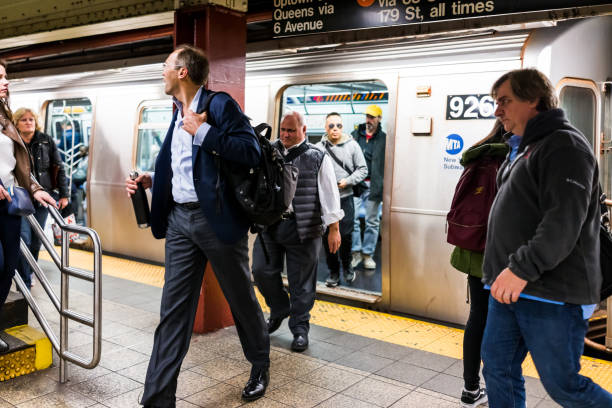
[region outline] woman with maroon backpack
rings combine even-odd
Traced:
[[[464,170],[457,184],[450,211],[447,216],[448,232],[447,241],[455,246],[451,256],[451,266],[468,275],[468,301],[470,305],[470,311],[464,334],[463,349],[464,372],[463,370],[464,386],[461,397],[461,406],[466,407],[476,407],[487,402],[486,389],[480,387],[479,371],[481,359],[480,355],[481,345],[487,317],[489,291],[485,289],[481,281],[484,246],[486,238],[487,222],[490,209],[497,191],[496,182],[497,171],[507,155],[509,148],[504,139],[504,132],[501,123],[498,119],[493,128],[486,138],[478,142],[463,153],[461,160]]]

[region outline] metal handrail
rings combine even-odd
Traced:
[[[85,227],[66,223],[58,210],[52,207],[47,208],[61,230],[62,245],[61,256],[57,254],[53,245],[49,240],[33,215],[27,217],[28,222],[45,247],[61,273],[61,294],[59,299],[53,290],[48,279],[34,258],[23,240],[20,245],[22,252],[51,301],[60,314],[60,337],[59,341],[19,274],[15,274],[14,279],[19,289],[23,294],[31,309],[60,358],[60,383],[66,383],[67,369],[66,361],[87,369],[95,368],[99,362],[101,354],[101,315],[102,309],[101,294],[101,246],[98,234],[92,229]],[[93,272],[69,266],[69,236],[71,232],[89,236],[93,244]],[[85,314],[69,309],[69,280],[70,276],[86,280],[93,283],[94,287],[93,300],[93,315]],[[88,360],[67,350],[68,346],[68,320],[72,320],[93,328],[93,350],[92,357]]]

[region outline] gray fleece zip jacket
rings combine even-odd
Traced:
[[[358,143],[349,135],[343,134],[339,142],[335,145],[328,141],[327,135],[324,135],[320,142],[315,145],[319,149],[329,155],[334,167],[337,182],[343,179],[347,180],[347,186],[339,191],[341,198],[349,196],[353,194],[352,187],[365,179],[368,173],[367,165],[362,151]],[[326,144],[328,145],[338,159],[344,163],[344,167],[353,170],[351,174],[335,161],[327,151]]]
[[[528,122],[515,160],[511,163],[507,160],[498,171],[498,191],[489,216],[488,228],[483,267],[483,283],[491,285],[504,268],[509,267],[514,274],[528,282],[523,293],[551,300],[575,304],[598,304],[602,278],[599,261],[599,233],[600,215],[597,162],[585,137],[569,123],[561,109],[554,109],[539,114]]]

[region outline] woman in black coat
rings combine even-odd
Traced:
[[[55,198],[59,198],[58,204],[61,210],[68,205],[68,184],[65,174],[65,169],[61,159],[59,151],[51,136],[41,132],[38,117],[30,108],[20,108],[13,114],[13,121],[20,135],[30,154],[33,164],[32,173],[42,187],[53,194]],[[32,229],[28,221],[24,218],[21,223],[21,237],[28,247],[34,258],[38,260],[41,241]],[[31,268],[24,256],[20,256],[18,271],[28,288],[32,286]],[[48,209],[40,205],[35,205],[35,212],[34,216],[43,229],[48,215]]]

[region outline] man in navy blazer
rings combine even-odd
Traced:
[[[225,184],[222,177],[218,179],[215,157],[233,162],[238,166],[251,167],[258,165],[261,154],[257,140],[247,118],[233,99],[225,94],[219,94],[212,100],[207,112],[197,113],[203,106],[209,93],[204,87],[208,74],[208,62],[202,50],[183,44],[166,58],[163,74],[165,93],[172,96],[176,109],[168,131],[156,161],[154,177],[145,173],[134,180],[125,180],[128,194],[133,194],[140,181],[146,189],[152,187],[151,226],[153,234],[157,239],[166,238],[165,253],[165,281],[161,302],[160,322],[155,332],[154,343],[141,402],[146,407],[174,407],[177,379],[182,361],[188,351],[206,261],[210,262],[231,310],[246,358],[252,365],[251,375],[242,393],[243,400],[254,400],[263,396],[269,381],[269,338],[263,314],[255,296],[250,277],[247,238],[249,222]]]

